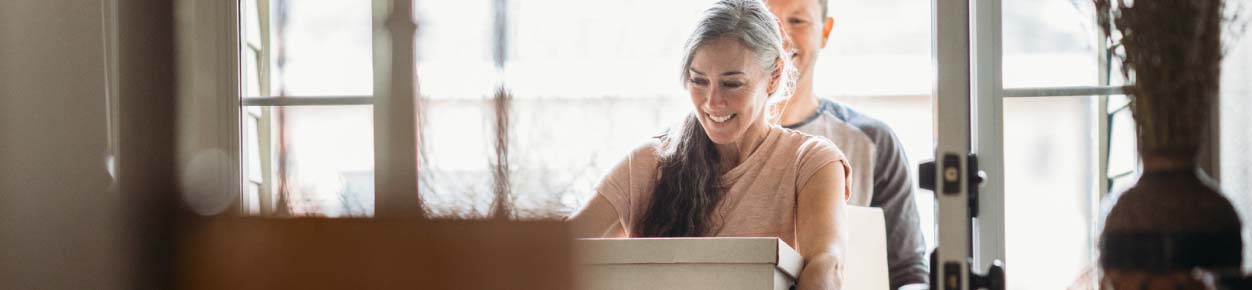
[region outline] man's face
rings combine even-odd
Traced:
[[[834,20],[830,18],[822,18],[822,8],[818,0],[767,0],[770,11],[777,16],[781,22],[782,28],[785,33],[787,49],[792,52],[791,59],[800,74],[800,80],[802,84],[810,81],[817,55],[824,46]]]

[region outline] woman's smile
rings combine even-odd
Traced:
[[[728,121],[734,118],[739,114],[736,113],[732,113],[724,115],[717,115],[710,113],[706,113],[706,116],[715,123],[723,123]]]

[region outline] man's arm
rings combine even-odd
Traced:
[[[921,231],[919,214],[914,199],[913,182],[909,174],[910,163],[898,139],[886,125],[882,123],[874,139],[877,150],[874,172],[874,192],[869,205],[883,209],[888,243],[888,259],[891,290],[910,284],[924,284],[928,282],[929,269],[927,264],[925,242]]]

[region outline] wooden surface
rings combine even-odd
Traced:
[[[546,289],[573,289],[571,240],[563,224],[556,222],[446,221],[364,219],[276,219],[220,218],[196,222],[187,229],[181,248],[179,284],[183,289]]]

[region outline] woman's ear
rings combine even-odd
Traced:
[[[785,69],[785,63],[781,57],[776,60],[774,65],[775,69],[771,71],[770,80],[769,84],[767,88],[767,93],[772,96],[778,90],[780,85],[782,82],[783,72]]]

